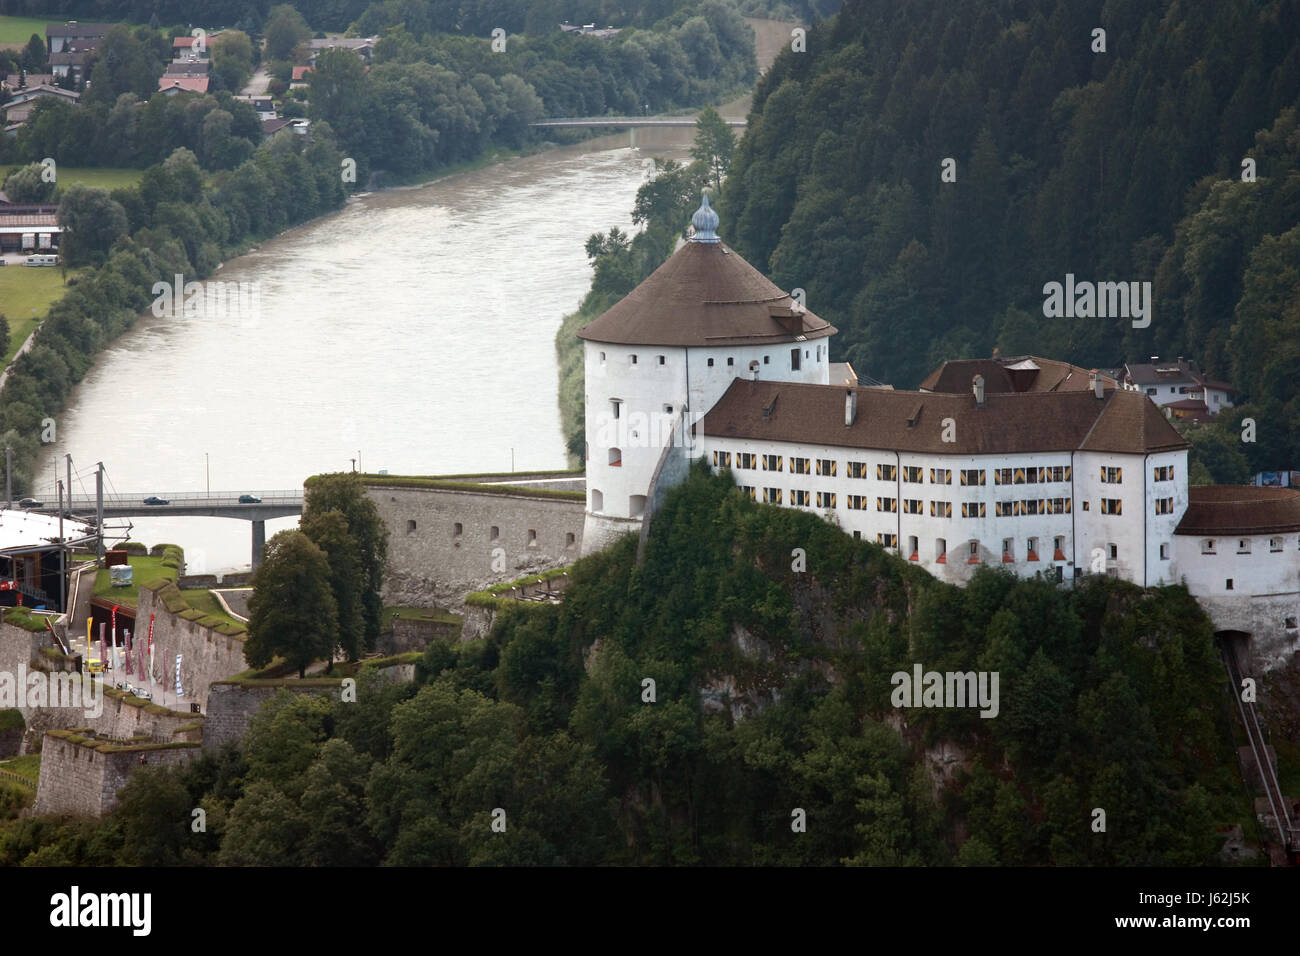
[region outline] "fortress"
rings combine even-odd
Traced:
[[[963,584],[979,565],[994,564],[1026,576],[1041,572],[1060,582],[1100,572],[1148,586],[1185,582],[1222,630],[1248,633],[1265,668],[1295,652],[1300,611],[1300,490],[1239,486],[1188,487],[1188,445],[1145,393],[1121,388],[1095,372],[1030,357],[1000,363],[950,362],[928,379],[929,392],[831,385],[829,343],[836,330],[770,282],[721,241],[707,195],[692,219],[693,237],[624,300],[585,327],[587,501],[582,548],[587,553],[644,521],[660,481],[702,456],[716,472],[731,470],[744,493],[764,502],[813,511],[857,537],[875,541],[947,582]],[[662,442],[641,440],[649,424],[675,414],[677,425]]]
[[[693,234],[656,272],[578,334],[584,341],[586,451],[580,541],[573,532],[578,502],[533,502],[496,496],[492,513],[466,524],[451,491],[428,490],[441,503],[419,516],[446,518],[429,532],[449,542],[431,552],[403,544],[400,572],[462,565],[480,537],[515,550],[505,575],[561,563],[602,548],[622,534],[641,531],[667,488],[682,479],[691,461],[704,458],[715,472],[731,471],[743,493],[763,502],[807,510],[960,586],[983,564],[1068,583],[1086,574],[1107,573],[1146,587],[1185,582],[1221,630],[1247,637],[1258,664],[1267,669],[1295,653],[1300,611],[1300,490],[1241,486],[1188,487],[1188,445],[1145,393],[1065,363],[1032,357],[947,362],[917,392],[832,383],[829,342],[837,330],[763,276],[721,241],[707,195],[692,219]],[[416,521],[391,510],[397,498],[372,487],[395,538],[414,534]],[[480,555],[468,576],[489,580]],[[537,528],[555,529],[539,542]]]

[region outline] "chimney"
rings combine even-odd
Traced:
[[[749,367],[752,381],[757,382],[759,378],[759,373],[760,367],[758,361],[756,360],[750,362]]]
[[[977,374],[973,377],[972,382],[973,390],[977,407],[983,407],[985,403],[985,381],[982,375]]]
[[[852,389],[846,389],[845,412],[845,426],[850,427],[855,423],[857,411],[857,393]]]
[[[1103,379],[1095,368],[1090,371],[1090,384],[1093,388],[1094,394],[1097,399],[1102,399],[1104,396],[1104,388]]]

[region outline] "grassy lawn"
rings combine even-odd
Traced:
[[[114,588],[111,584],[110,573],[107,568],[100,569],[96,574],[93,596],[112,599],[119,606],[134,607],[138,606],[138,591],[140,586],[161,577],[175,582],[178,576],[176,568],[163,567],[163,557],[142,557],[132,556],[128,560],[133,570],[133,582],[130,587]]]
[[[110,190],[137,185],[143,174],[143,169],[103,167],[76,167],[60,165],[57,168],[57,185],[62,188],[77,184]],[[0,167],[0,183],[10,174],[21,167],[19,164]]]
[[[136,185],[142,177],[143,169],[71,167],[59,166],[57,170],[57,181],[59,186],[65,188],[75,183],[109,190]]]
[[[460,623],[460,617],[444,609],[395,606],[384,606],[381,620],[388,621],[395,616],[407,620],[432,621],[450,624]]]
[[[11,263],[0,269],[0,310],[7,316],[10,327],[10,346],[0,366],[7,365],[21,345],[46,313],[50,305],[64,294],[63,270],[58,268],[30,268],[24,265]]]
[[[244,623],[226,613],[214,595],[208,589],[182,589],[181,594],[190,607],[194,608],[239,628],[245,627]]]
[[[0,45],[8,45],[25,46],[34,32],[45,42],[45,28],[48,23],[61,21],[56,19],[9,16],[0,16]]]
[[[0,762],[0,768],[27,778],[33,783],[38,783],[41,758],[40,753],[24,755]]]

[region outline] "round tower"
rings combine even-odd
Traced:
[[[828,340],[837,330],[805,308],[728,248],[717,235],[718,217],[705,193],[692,219],[692,234],[665,263],[618,303],[577,333],[584,340],[587,503],[582,552],[597,551],[622,532],[637,531],[648,506],[652,480],[674,442],[689,455],[692,429],[736,377],[829,384]]]

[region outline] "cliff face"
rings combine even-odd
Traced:
[[[535,732],[567,731],[597,749],[636,847],[653,856],[679,831],[722,842],[697,858],[718,860],[761,844],[767,860],[788,862],[953,863],[1206,862],[1215,856],[1214,825],[1242,812],[1221,670],[1208,620],[1183,588],[1143,589],[1100,575],[1069,588],[988,569],[963,588],[946,585],[873,544],[855,540],[815,515],[755,504],[708,470],[694,472],[655,516],[639,566],[631,538],[575,564],[562,605],[498,619],[486,642],[499,657],[493,677],[501,698],[523,707]],[[792,842],[788,815],[797,807],[840,834]],[[1088,830],[1088,813],[1100,806],[1128,832],[1124,843]]]

